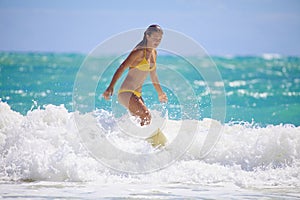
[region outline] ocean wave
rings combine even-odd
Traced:
[[[243,187],[253,187],[258,184],[270,185],[282,184],[288,186],[299,187],[300,163],[300,128],[293,125],[271,125],[264,127],[247,123],[228,123],[222,125],[222,134],[217,143],[209,154],[203,158],[200,151],[209,129],[213,123],[219,123],[210,118],[197,121],[198,127],[192,145],[184,155],[167,167],[152,173],[132,174],[125,172],[116,171],[104,165],[92,156],[83,144],[78,132],[74,117],[75,113],[67,111],[64,106],[45,105],[43,109],[37,109],[30,111],[25,115],[13,111],[7,103],[0,102],[0,180],[36,180],[59,181],[84,181],[113,182],[149,183],[176,182],[206,184],[216,184],[226,182],[232,182],[236,185]],[[108,111],[98,110],[95,114],[100,127],[111,130],[107,137],[117,146],[129,152],[139,152],[144,154],[159,151],[144,141],[140,141],[136,138],[130,139],[121,138],[121,133],[116,125],[117,120]],[[163,129],[170,142],[177,136],[172,131],[179,128],[180,120],[167,120],[172,125]],[[101,145],[96,149],[101,151]],[[122,165],[127,163],[119,161]],[[168,150],[168,144],[165,149]]]

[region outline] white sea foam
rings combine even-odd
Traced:
[[[229,82],[229,86],[232,87],[238,87],[245,86],[247,84],[246,81],[242,80],[237,80],[235,81]]]
[[[152,173],[136,174],[112,170],[96,160],[82,144],[82,140],[79,136],[73,113],[68,112],[63,106],[48,105],[43,108],[30,111],[24,116],[10,109],[8,104],[0,102],[0,180],[26,180],[69,181],[92,181],[102,183],[132,183],[136,184],[143,183],[195,183],[203,185],[231,183],[239,187],[257,187],[262,186],[269,187],[278,186],[299,188],[300,184],[300,128],[292,125],[282,125],[261,127],[245,123],[226,124],[222,126],[223,134],[209,155],[202,159],[200,149],[212,123],[217,123],[211,119],[198,120],[198,129],[192,145],[183,157],[173,162],[170,166]],[[116,126],[116,120],[108,111],[98,111],[96,114],[99,127],[111,130],[107,137],[112,140],[119,147],[128,152],[151,153],[159,150],[153,148],[146,142],[137,138],[123,137]],[[166,125],[164,131],[169,139],[175,138],[174,132],[179,129],[180,121],[169,120],[170,127]],[[120,163],[126,165],[126,161],[116,160]],[[97,150],[101,151],[102,146],[96,146]],[[111,152],[112,157],[115,152]]]
[[[262,58],[264,58],[266,60],[278,59],[282,58],[282,55],[275,53],[264,53],[263,55],[262,53]]]

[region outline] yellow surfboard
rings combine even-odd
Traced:
[[[165,146],[166,142],[167,142],[167,138],[165,136],[161,131],[159,128],[158,130],[153,133],[150,137],[146,138],[146,141],[150,143],[153,147],[160,147]]]

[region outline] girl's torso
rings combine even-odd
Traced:
[[[139,50],[139,51],[143,51],[142,58],[138,59],[137,59],[133,62],[132,66],[129,67],[129,71],[120,89],[124,89],[133,90],[140,92],[141,92],[142,86],[148,74],[156,68],[156,55],[155,51],[147,52],[145,48]]]

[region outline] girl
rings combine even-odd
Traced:
[[[168,99],[166,95],[163,91],[159,83],[156,71],[156,61],[157,53],[156,49],[160,43],[162,38],[163,32],[160,26],[156,25],[150,25],[144,33],[143,39],[132,51],[129,55],[119,67],[115,73],[110,84],[106,90],[103,94],[103,96],[107,101],[113,93],[114,87],[115,84],[125,70],[129,68],[128,74],[121,86],[118,92],[118,99],[121,104],[130,111],[131,114],[140,118],[141,122],[140,121],[141,126],[150,124],[151,120],[151,115],[142,98],[142,86],[148,74],[150,74],[151,80],[158,94],[160,102],[167,102]]]

